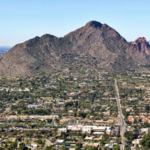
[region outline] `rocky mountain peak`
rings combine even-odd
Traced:
[[[134,44],[143,43],[147,44],[148,42],[145,37],[141,37],[137,38],[134,42],[131,42]]]
[[[99,22],[95,21],[91,21],[87,23],[86,26],[89,27],[101,28],[102,26],[103,25]]]
[[[141,37],[137,38],[134,42],[128,42],[133,46],[135,46],[133,47],[140,51],[142,51],[148,54],[150,54],[150,47],[149,43],[146,39],[145,37]]]
[[[112,28],[106,24],[102,24],[99,22],[95,21],[92,21],[88,22],[85,26],[85,27],[89,27],[100,28],[103,30],[110,30]]]

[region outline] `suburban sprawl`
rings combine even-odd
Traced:
[[[103,71],[84,65],[80,69],[66,69],[65,67],[63,71],[45,75],[40,75],[32,77],[24,77],[20,78],[14,77],[1,77],[0,80],[0,150],[6,149],[11,150],[17,149],[22,150],[38,149],[41,150],[124,150],[142,150],[150,148],[150,85],[150,74],[143,72],[141,73],[133,71],[110,73]]]

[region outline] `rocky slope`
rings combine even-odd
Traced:
[[[41,73],[48,73],[56,71],[62,68],[56,66],[62,66],[67,61],[73,62],[75,58],[82,56],[86,56],[90,59],[97,59],[102,69],[109,71],[124,71],[128,69],[140,69],[145,65],[150,65],[150,47],[148,43],[145,38],[140,38],[133,42],[128,43],[121,35],[112,28],[105,24],[100,23],[95,21],[90,21],[84,26],[68,34],[62,38],[59,38],[52,35],[47,34],[40,37],[36,37],[23,43],[19,44],[15,46],[9,51],[0,58],[0,76],[28,76],[35,75]],[[104,62],[108,65],[101,65],[105,63]],[[70,59],[68,60],[68,55]],[[81,58],[84,59],[84,57]]]

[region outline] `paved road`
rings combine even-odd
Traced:
[[[46,146],[50,146],[52,144],[50,140],[45,139],[45,147],[44,145],[43,150],[45,150]]]
[[[124,135],[124,134],[126,130],[126,125],[124,121],[124,118],[122,113],[120,101],[119,96],[118,88],[116,78],[115,81],[115,85],[116,97],[118,109],[119,121],[120,128],[121,142],[123,144],[120,144],[120,150],[124,150],[124,146],[125,144],[124,143],[124,138],[125,140]]]

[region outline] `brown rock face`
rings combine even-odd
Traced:
[[[138,37],[140,38],[136,38],[138,39],[133,42],[130,42],[130,43],[136,50],[144,52],[149,55],[150,55],[150,47],[149,42],[144,38],[146,37]]]
[[[111,29],[107,24],[103,24],[102,27],[103,30],[110,30]]]
[[[95,21],[91,21],[89,22],[84,26],[88,27],[101,28],[102,26],[103,25],[99,22]]]
[[[124,71],[128,69],[139,69],[139,66],[145,64],[150,65],[150,57],[148,57],[150,54],[150,47],[148,43],[145,38],[140,38],[133,42],[128,43],[120,34],[106,24],[102,24],[96,21],[90,21],[84,26],[68,34],[62,38],[59,38],[49,34],[44,35],[41,37],[36,37],[25,42],[15,46],[9,51],[3,55],[0,59],[0,76],[30,76],[42,73],[50,73],[56,71],[58,67],[60,71],[63,66],[70,65],[75,61],[74,57],[81,60],[87,57],[90,63],[90,59],[96,58],[98,62],[102,69],[109,71]]]

